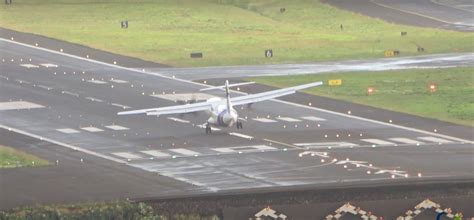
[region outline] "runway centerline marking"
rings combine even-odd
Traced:
[[[442,138],[430,137],[419,137],[417,138],[425,141],[427,141],[439,143],[453,143],[452,141],[443,139]]]
[[[359,139],[362,141],[374,144],[381,145],[396,145],[395,143],[379,139]]]
[[[116,103],[111,103],[112,107],[113,106],[119,107],[125,109],[129,109],[132,107],[124,105]]]
[[[129,152],[118,152],[116,153],[111,153],[114,155],[127,159],[142,159],[142,157],[138,155],[133,154]]]
[[[289,117],[276,117],[276,119],[289,122],[301,122],[301,120]]]
[[[252,120],[265,123],[274,123],[278,121],[272,119],[266,118],[252,118]]]
[[[44,108],[44,107],[45,106],[34,103],[26,101],[14,101],[10,102],[0,102],[0,111],[9,110],[16,110],[27,109]]]
[[[105,130],[96,127],[90,126],[88,127],[81,127],[80,129],[91,132],[95,133],[96,132],[101,132]]]
[[[270,101],[272,101],[293,106],[317,111],[345,117],[364,121],[386,126],[393,127],[405,130],[434,136],[441,137],[471,144],[474,143],[473,141],[432,132],[419,129],[389,123],[366,118],[361,117],[328,110],[286,101],[275,99]],[[88,62],[102,65],[106,66],[138,73],[150,75],[160,77],[166,79],[177,81],[200,86],[207,87],[213,87],[210,85],[204,84],[178,78],[168,76],[154,72],[145,72],[138,70],[107,63],[87,58],[85,58],[74,55],[56,51],[45,48],[39,47],[18,42],[3,38],[0,38],[0,40],[6,42],[30,48],[47,52],[80,60]],[[246,93],[235,91],[233,93],[243,94],[245,95]]]
[[[234,132],[230,132],[229,135],[235,136],[251,140],[252,139],[255,137],[239,133]]]
[[[107,82],[99,80],[94,80],[96,79],[92,80],[88,80],[87,82],[98,84],[107,84]]]
[[[39,66],[38,65],[28,64],[20,64],[20,66],[25,67],[29,69],[30,68],[39,68]]]
[[[407,138],[389,138],[389,140],[390,140],[402,143],[409,144],[425,144],[422,142],[418,141]]]
[[[97,98],[91,97],[86,97],[85,99],[95,102],[103,102],[103,100]]]
[[[59,65],[48,63],[43,63],[45,64],[40,64],[40,65],[45,67],[47,68],[54,67],[52,68],[57,68],[58,66]]]
[[[326,119],[313,116],[303,116],[305,117],[300,117],[300,118],[311,121],[326,121]]]
[[[128,81],[117,79],[112,79],[108,81],[110,81],[116,83],[123,84],[128,83]]]
[[[74,134],[79,133],[81,132],[75,129],[69,128],[62,128],[60,129],[56,129],[57,131],[67,134]]]
[[[190,123],[190,121],[186,120],[173,117],[167,117],[168,119],[176,122],[185,123]]]

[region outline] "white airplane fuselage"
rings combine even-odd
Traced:
[[[232,127],[238,120],[238,114],[236,110],[231,106],[230,105],[228,109],[225,98],[224,100],[219,98],[212,98],[206,101],[209,102],[213,102],[217,104],[213,105],[211,111],[207,111],[210,117],[207,121],[208,124],[213,126],[216,127]]]

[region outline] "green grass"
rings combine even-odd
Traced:
[[[403,70],[378,72],[360,72],[293,76],[271,77],[261,77],[248,79],[263,84],[280,87],[284,87],[316,81],[323,81],[325,85],[308,90],[308,93],[362,104],[395,111],[401,112],[447,121],[464,125],[473,126],[474,122],[474,83],[473,76],[474,68],[451,68],[445,69]],[[342,79],[342,86],[329,86],[326,81],[331,79]],[[373,94],[367,95],[367,87],[372,87],[376,90]],[[429,87],[432,83],[437,86],[436,92],[430,92]]]
[[[49,164],[49,162],[30,154],[17,150],[13,148],[0,145],[0,168],[8,168],[21,167],[25,167],[44,166]]]
[[[443,30],[396,25],[343,10],[312,0],[297,0],[291,1],[275,0],[117,0],[15,0],[12,5],[0,7],[0,26],[20,31],[39,34],[112,52],[176,66],[195,66],[303,62],[344,59],[382,57],[385,50],[398,49],[404,55],[417,55],[415,44],[420,44],[430,53],[474,51],[474,33],[463,33]],[[204,59],[189,59],[189,52],[200,51],[204,52]],[[268,48],[273,48],[275,57],[271,59],[264,58],[264,50]],[[129,29],[121,29],[119,21],[129,19]],[[408,31],[408,36],[400,37],[400,31]],[[287,8],[285,13],[278,12],[281,7]],[[340,23],[345,26],[342,32],[339,27]]]

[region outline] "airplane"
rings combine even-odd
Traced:
[[[209,118],[205,124],[205,128],[206,134],[210,134],[212,130],[211,127],[231,127],[235,124],[238,130],[243,128],[241,120],[238,116],[238,114],[234,107],[240,105],[251,104],[287,95],[294,94],[297,90],[301,90],[322,85],[322,81],[285,88],[259,93],[235,97],[231,98],[229,88],[239,86],[251,84],[255,82],[250,82],[231,84],[226,79],[225,85],[201,89],[200,91],[206,91],[225,88],[226,99],[222,99],[217,97],[210,98],[204,102],[200,102],[188,104],[163,107],[144,109],[119,112],[116,114],[121,115],[145,114],[151,116],[156,116],[172,114],[177,114],[190,113],[204,111],[208,113]]]

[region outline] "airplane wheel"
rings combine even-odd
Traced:
[[[210,125],[206,125],[206,129],[205,127],[206,131],[206,134],[210,134],[212,131]]]

